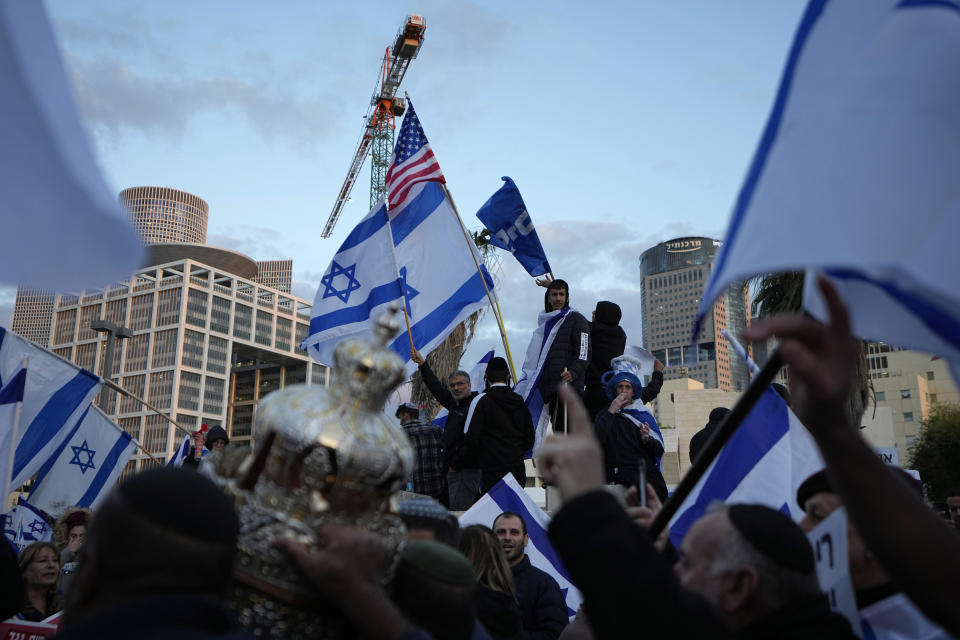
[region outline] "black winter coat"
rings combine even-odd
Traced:
[[[601,376],[606,372],[611,370],[610,360],[624,354],[626,342],[626,334],[619,325],[622,314],[619,306],[612,302],[602,301],[597,303],[594,315],[594,321],[589,324],[590,339],[592,352],[585,376],[585,384],[590,385],[601,385]]]
[[[459,450],[450,461],[454,469],[479,468],[484,471],[482,491],[486,491],[510,470],[522,485],[525,478],[523,457],[525,452],[532,448],[535,440],[535,430],[530,413],[521,396],[507,386],[494,386],[488,388],[477,402]]]
[[[419,368],[423,382],[440,404],[448,410],[448,415],[443,432],[441,442],[444,471],[449,467],[451,462],[463,440],[463,429],[470,403],[478,392],[472,392],[465,398],[459,401],[453,396],[448,387],[441,383],[425,361]]]
[[[477,606],[477,618],[484,626],[493,640],[522,640],[523,634],[522,620],[518,604],[514,596],[500,591],[494,590],[482,584],[478,584],[475,601]]]
[[[569,311],[559,328],[546,358],[541,378],[538,387],[545,402],[549,402],[556,394],[556,389],[561,380],[561,375],[566,367],[574,379],[571,384],[578,393],[582,393],[585,383],[586,370],[592,353],[590,346],[590,326],[584,317],[576,311]]]
[[[612,414],[608,411],[609,403],[595,416],[594,423],[595,433],[603,448],[605,469],[607,482],[617,483],[628,487],[637,484],[638,462],[642,457],[646,464],[646,479],[653,487],[661,501],[665,501],[668,493],[664,479],[656,464],[657,458],[663,457],[664,447],[652,436],[643,441],[640,429],[631,421],[620,413]]]
[[[566,603],[561,590],[554,578],[531,564],[528,556],[525,555],[521,561],[511,567],[514,579],[523,623],[524,637],[530,640],[552,640],[558,637],[569,621]]]

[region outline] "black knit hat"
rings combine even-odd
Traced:
[[[419,412],[420,410],[418,406],[410,402],[404,402],[396,409],[395,417],[399,418],[402,411],[410,414],[415,419],[419,418]]]
[[[805,574],[813,572],[815,567],[813,551],[806,536],[796,523],[788,516],[767,506],[756,504],[736,504],[729,507],[727,513],[732,524],[737,531],[768,559],[780,567]]]

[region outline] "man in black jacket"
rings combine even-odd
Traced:
[[[500,541],[514,577],[517,600],[520,606],[524,635],[527,640],[552,640],[558,637],[568,622],[567,608],[563,594],[555,579],[545,572],[533,566],[525,553],[525,549],[529,541],[525,522],[519,514],[509,511],[501,513],[494,521],[493,529]]]
[[[471,390],[471,381],[467,371],[457,370],[448,376],[449,389],[442,384],[431,369],[418,350],[411,348],[411,359],[418,364],[422,379],[427,388],[440,404],[448,410],[448,414],[441,441],[443,463],[446,481],[448,486],[447,496],[441,495],[441,502],[453,511],[462,511],[468,509],[479,494],[480,484],[480,472],[478,468],[459,468],[455,471],[450,468],[451,461],[456,454],[463,441],[463,431],[470,403],[479,394]]]
[[[622,315],[620,306],[611,301],[599,301],[593,313],[592,321],[589,325],[592,354],[585,375],[585,385],[584,402],[590,416],[594,416],[601,410],[608,400],[601,378],[611,367],[610,362],[613,358],[623,355],[626,343],[626,334],[619,325]]]
[[[523,399],[507,385],[510,376],[506,361],[500,357],[493,357],[487,365],[485,376],[488,387],[470,403],[462,445],[451,460],[451,469],[476,468],[481,469],[481,485],[480,494],[485,493],[507,473],[511,473],[522,487],[526,482],[524,454],[533,447],[535,435],[532,419]]]
[[[569,286],[563,279],[547,280],[544,301],[545,313],[567,310],[546,357],[538,385],[544,404],[549,406],[554,432],[562,432],[565,420],[557,402],[557,387],[562,381],[570,384],[578,394],[583,394],[587,366],[591,359],[590,327],[585,318],[578,312],[569,308]]]

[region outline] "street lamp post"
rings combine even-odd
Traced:
[[[113,364],[116,340],[132,338],[133,334],[131,329],[119,325],[115,323],[103,320],[95,320],[90,325],[91,329],[99,333],[106,333],[106,352],[104,360],[102,377],[112,381],[113,377]],[[106,405],[106,401],[109,396],[105,396],[102,406]]]

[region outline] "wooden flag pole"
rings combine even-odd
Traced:
[[[706,443],[690,469],[655,517],[649,529],[650,539],[656,539],[665,528],[701,478],[759,400],[784,364],[777,349],[772,355],[733,408]]]
[[[509,345],[501,315],[499,313],[499,309],[487,284],[478,260],[474,252],[475,246],[464,224],[457,208],[454,200],[446,184],[442,184],[445,195],[449,198],[451,204],[459,223],[470,253],[475,263],[476,268],[484,287],[493,312],[495,316],[504,346],[514,383],[518,380]]]

